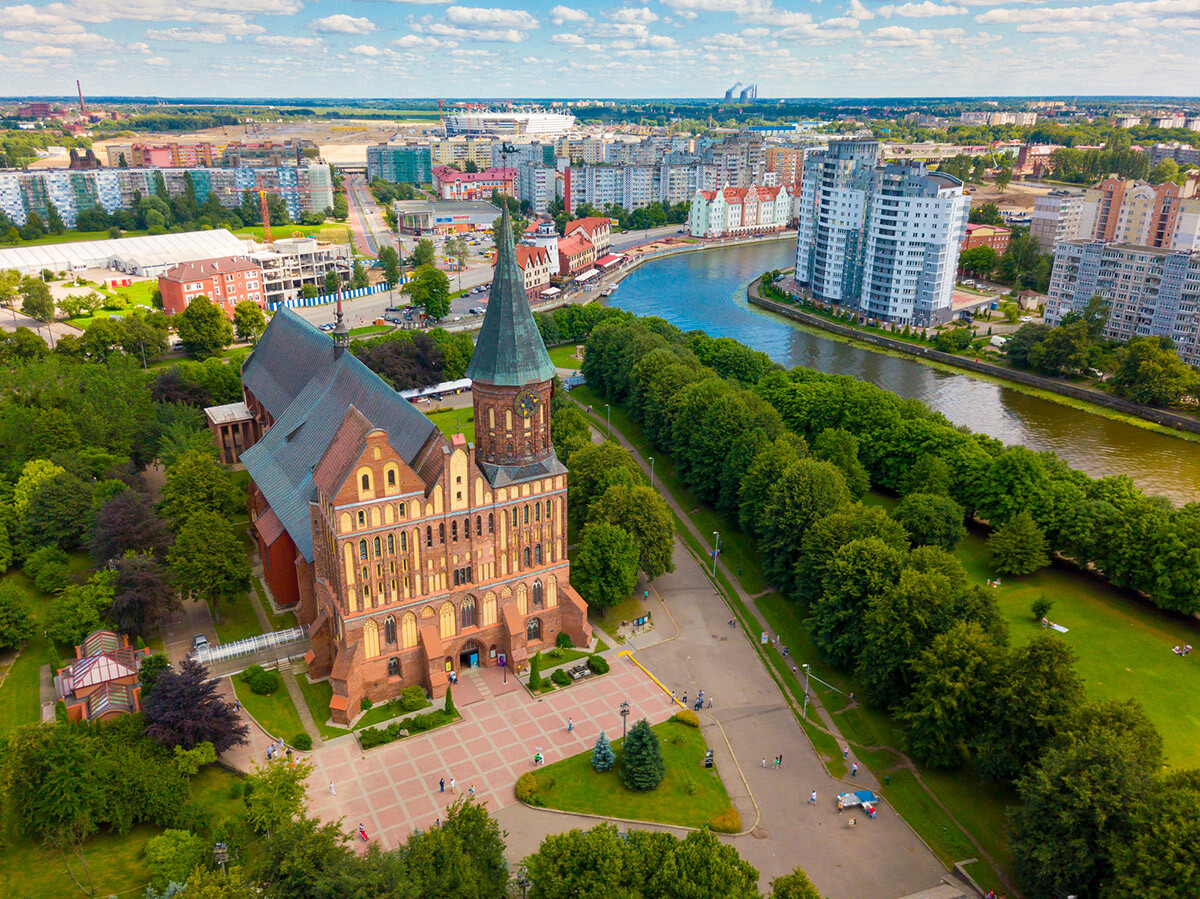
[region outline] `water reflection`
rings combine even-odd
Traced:
[[[766,353],[785,366],[802,366],[864,379],[904,397],[921,400],[954,422],[1005,441],[1038,450],[1053,450],[1073,466],[1094,476],[1124,473],[1149,492],[1163,495],[1181,503],[1200,499],[1200,444],[1156,433],[959,374],[941,372],[909,360],[891,357],[809,333],[778,317],[748,306],[744,285],[764,271],[793,263],[794,242],[779,241],[752,246],[713,250],[667,258],[645,264],[623,281],[610,302],[639,315],[658,315],[685,330],[700,329],[714,336],[731,337]]]

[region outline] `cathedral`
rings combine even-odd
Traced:
[[[307,659],[310,677],[331,679],[331,720],[346,725],[360,713],[364,701],[383,702],[414,684],[436,697],[444,694],[452,672],[476,666],[521,666],[538,650],[552,647],[562,631],[577,645],[588,645],[591,635],[584,602],[570,585],[567,552],[566,468],[556,457],[551,438],[550,409],[554,372],[527,300],[506,209],[500,223],[496,266],[488,307],[467,374],[472,380],[476,443],[442,435],[433,423],[348,352],[349,335],[340,311],[333,340],[290,310],[278,310],[242,370],[243,397],[252,420],[250,443],[240,457],[251,477],[250,506],[266,580],[278,605],[295,610],[312,643]]]

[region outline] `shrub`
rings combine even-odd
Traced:
[[[417,685],[413,685],[404,689],[400,695],[398,705],[403,712],[410,712],[419,710],[429,705],[429,701],[423,688]]]
[[[564,649],[573,648],[573,643],[568,633],[564,631],[560,631],[556,638],[556,647]]]
[[[714,818],[710,823],[710,828],[714,831],[720,833],[735,834],[740,832],[742,828],[740,814],[736,808],[731,807],[726,810]]]
[[[229,791],[230,798],[237,799],[241,797],[243,792],[243,784],[242,780],[238,779],[231,784]]]
[[[1031,604],[1031,610],[1034,620],[1039,622],[1048,615],[1054,603],[1043,594]]]
[[[35,587],[43,593],[60,593],[66,588],[70,575],[70,570],[68,564],[55,561],[51,561],[41,566],[33,579]]]
[[[537,780],[532,772],[525,772],[518,779],[515,790],[516,796],[519,801],[532,805],[541,805],[539,794]]]
[[[307,751],[312,750],[312,739],[310,735],[304,731],[295,735],[291,741],[291,745],[298,750]]]
[[[367,697],[363,697],[360,703],[360,707],[363,712],[367,711],[371,708],[373,704],[371,700]]]
[[[192,870],[209,851],[206,841],[192,832],[180,829],[166,829],[163,833],[151,838],[147,843],[144,850],[146,863],[154,877],[154,883],[159,886],[164,886],[170,882],[185,883]]]
[[[189,831],[196,834],[203,834],[208,832],[212,825],[212,814],[210,810],[200,805],[195,801],[188,801],[180,806],[175,815],[173,823],[176,828]]]
[[[540,688],[542,684],[542,679],[540,674],[541,666],[541,660],[540,653],[535,653],[530,663],[529,686],[531,690],[536,690]]]
[[[48,564],[60,564],[66,567],[69,563],[69,559],[66,553],[56,546],[45,546],[29,554],[23,566],[24,573],[32,579],[36,580],[39,572]]]
[[[570,677],[560,668],[553,671],[550,678],[553,682],[555,684],[561,687],[569,686],[570,682]]]
[[[444,713],[450,718],[455,717],[457,713],[453,698],[451,686],[447,686],[444,703]]]
[[[265,670],[258,666],[253,666],[259,669],[248,678],[244,677],[253,693],[260,695],[271,695],[279,689],[282,684],[281,678],[276,670]]]
[[[691,710],[683,709],[676,713],[671,719],[677,722],[690,727],[697,728],[701,725],[697,714]]]
[[[600,655],[593,654],[588,657],[587,662],[588,667],[593,673],[598,675],[608,673],[610,669],[609,663]]]
[[[357,732],[361,748],[365,750],[373,748],[393,741],[396,738],[389,736],[386,728],[367,728]]]
[[[563,658],[563,653],[562,649],[556,646],[546,652],[546,656],[550,659],[557,661]]]

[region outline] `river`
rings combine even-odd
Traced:
[[[609,302],[636,314],[661,316],[684,330],[700,329],[715,337],[730,337],[765,353],[786,367],[803,366],[866,380],[904,397],[919,399],[954,422],[1011,444],[1055,452],[1072,466],[1094,477],[1126,473],[1144,490],[1183,503],[1200,499],[1200,444],[1060,404],[962,374],[947,373],[907,359],[885,355],[812,333],[785,319],[750,306],[746,298],[746,284],[765,271],[793,264],[795,241],[783,240],[754,245],[706,250],[647,262],[624,279]]]

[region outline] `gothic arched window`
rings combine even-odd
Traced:
[[[427,526],[426,533],[426,539],[428,548],[433,546],[433,541],[432,530],[431,526]]]
[[[385,644],[396,644],[396,623],[394,617],[390,615],[385,618]]]
[[[368,547],[366,539],[359,540],[359,552],[360,560],[366,560],[368,557]]]
[[[540,641],[542,637],[542,624],[539,618],[530,618],[527,624],[527,640],[532,641]]]
[[[476,603],[473,596],[468,595],[463,601],[461,605],[461,619],[463,628],[473,627],[476,623]]]
[[[533,582],[532,591],[532,601],[534,607],[541,607],[543,604],[543,598],[544,594],[543,585],[540,579],[538,579]]]
[[[378,536],[374,538],[374,553],[376,557],[381,556],[381,540]]]
[[[400,674],[400,663],[398,659],[393,657],[389,659],[387,669],[389,677],[398,677]]]
[[[540,565],[542,564],[543,558],[542,546],[539,544],[534,547],[534,554],[535,564]]]
[[[524,567],[529,567],[531,564],[531,552],[529,547],[525,547],[523,554]]]
[[[387,538],[387,545],[388,553],[392,555],[395,551],[394,535],[388,533]]]

